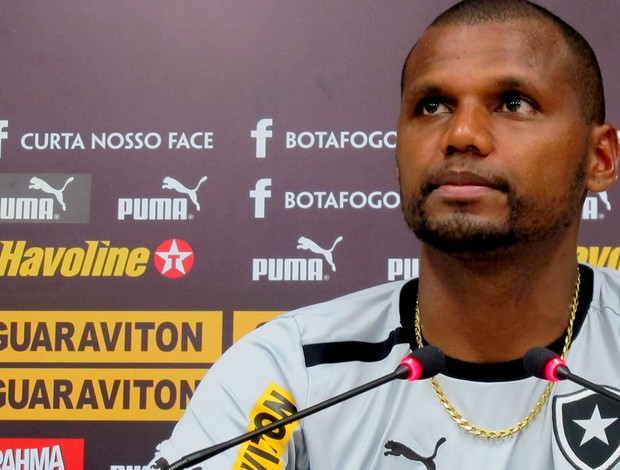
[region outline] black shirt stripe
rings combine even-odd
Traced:
[[[409,343],[412,350],[417,348],[414,335],[414,316],[415,306],[418,290],[418,280],[414,279],[405,284],[400,293],[399,306],[401,326],[390,332],[385,340],[377,343],[354,341],[332,342],[303,345],[303,350],[306,366],[311,367],[323,364],[331,364],[355,361],[370,362],[376,362],[386,358],[396,344]],[[506,362],[487,364],[472,363],[452,358],[446,356],[446,366],[443,371],[444,375],[467,380],[480,381],[505,381],[516,380],[528,377],[520,359]],[[583,324],[592,299],[593,291],[593,271],[588,267],[580,264],[581,283],[579,297],[579,303],[574,324],[573,340],[577,337]],[[564,344],[565,334],[546,347],[560,354]]]

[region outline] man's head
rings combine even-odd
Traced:
[[[510,23],[522,20],[537,19],[548,25],[542,27],[540,33],[544,34],[550,28],[556,28],[562,36],[571,54],[573,61],[572,67],[574,84],[576,91],[580,95],[583,115],[588,122],[595,122],[600,124],[605,121],[605,102],[604,91],[601,73],[597,58],[590,45],[580,33],[560,18],[541,6],[532,3],[526,0],[466,0],[458,3],[441,14],[432,22],[429,28],[451,25],[466,25],[473,26],[488,22],[501,22]],[[401,94],[404,86],[405,74],[408,60],[404,62],[401,79]]]
[[[419,238],[440,250],[457,253],[495,252],[518,244],[555,239],[569,231],[576,238],[581,205],[588,190],[599,191],[607,189],[615,177],[617,142],[614,127],[604,123],[604,101],[600,76],[594,55],[584,39],[569,26],[541,8],[521,0],[471,0],[460,3],[443,14],[428,28],[410,53],[403,71],[401,110],[398,129],[397,158],[405,218]]]

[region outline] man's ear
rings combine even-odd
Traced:
[[[608,123],[593,126],[591,133],[590,154],[588,170],[587,185],[588,190],[595,192],[600,192],[605,191],[611,187],[617,178],[618,151],[619,147],[618,142],[618,135],[615,127]]]

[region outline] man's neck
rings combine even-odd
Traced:
[[[566,248],[556,245],[550,250],[538,249],[518,250],[505,256],[479,257],[470,260],[445,254],[425,245],[422,250],[420,272],[419,302],[422,333],[428,342],[443,349],[447,355],[461,360],[480,363],[509,361],[520,358],[531,347],[549,344],[562,336],[567,328],[577,274],[577,266],[574,247],[569,243]]]

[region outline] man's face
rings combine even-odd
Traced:
[[[491,252],[521,243],[549,239],[579,222],[581,202],[586,190],[585,176],[590,129],[580,112],[580,101],[570,74],[571,57],[559,33],[546,22],[529,20],[515,23],[487,23],[475,26],[442,26],[427,30],[408,59],[398,126],[397,160],[405,220],[421,240],[443,251],[459,253]]]

